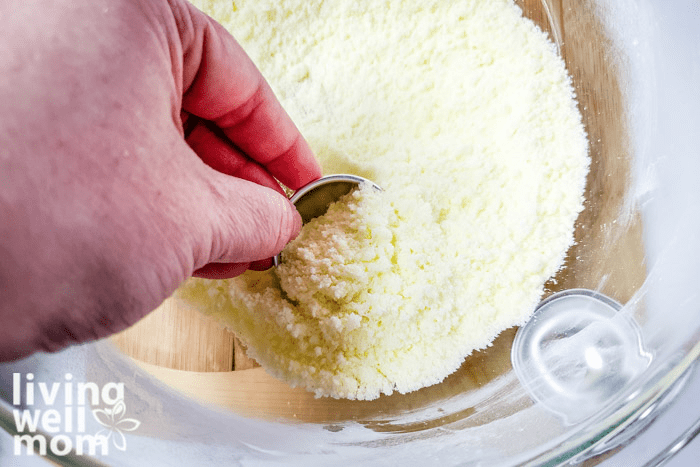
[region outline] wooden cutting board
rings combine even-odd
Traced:
[[[624,123],[623,102],[608,39],[593,13],[591,0],[547,0],[545,7],[540,0],[518,0],[518,6],[558,44],[573,80],[590,141],[592,164],[588,181],[586,207],[579,219],[575,235],[577,243],[571,250],[561,273],[547,284],[546,294],[573,287],[597,289],[625,303],[642,284],[645,274],[640,221],[635,211],[619,220],[629,179],[629,148]],[[462,368],[445,383],[409,395],[384,397],[378,402],[354,402],[317,399],[303,390],[295,390],[269,376],[245,355],[245,351],[233,334],[209,318],[193,310],[181,308],[173,300],[167,300],[162,306],[131,328],[113,337],[114,344],[157,378],[195,398],[257,416],[279,416],[317,422],[361,418],[377,411],[402,410],[427,400],[478,388],[510,370],[509,351],[515,330],[504,331],[492,348],[469,357]]]

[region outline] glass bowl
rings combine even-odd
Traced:
[[[531,322],[520,329],[505,330],[487,350],[475,353],[443,383],[405,395],[397,394],[370,402],[322,399],[273,379],[245,357],[234,336],[203,317],[168,303],[130,330],[110,340],[0,365],[1,425],[14,437],[18,431],[14,410],[27,409],[27,387],[40,392],[38,382],[58,383],[67,391],[82,382],[113,390],[96,402],[110,407],[85,418],[85,434],[106,428],[111,437],[107,455],[71,450],[46,451],[53,461],[75,465],[122,465],[273,464],[296,465],[502,465],[556,465],[571,462],[600,463],[650,424],[681,390],[685,373],[700,354],[700,106],[700,7],[692,0],[587,0],[575,2],[523,0],[517,2],[558,46],[572,76],[589,138],[592,161],[586,192],[586,206],[576,225],[576,240],[560,273],[548,282],[543,303]],[[60,396],[50,403],[36,401],[28,408],[69,412],[81,404]],[[113,404],[119,395],[123,405]]]

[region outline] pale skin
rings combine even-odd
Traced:
[[[322,172],[308,145],[246,53],[222,27],[183,0],[13,0],[0,2],[0,297],[0,360],[14,360],[39,351],[55,351],[67,346],[108,336],[133,324],[155,308],[189,277],[223,278],[270,266],[272,257],[300,232],[301,220],[276,180],[294,190],[320,177]]]

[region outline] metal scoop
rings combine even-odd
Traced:
[[[361,183],[368,183],[376,189],[381,191],[381,188],[373,182],[362,177],[348,174],[336,174],[323,177],[315,181],[310,183],[296,191],[290,199],[302,217],[303,225],[315,218],[324,215],[332,203],[337,201],[343,196],[358,188]],[[279,265],[281,261],[281,253],[273,258],[275,267]]]

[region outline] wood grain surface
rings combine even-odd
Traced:
[[[113,343],[129,356],[141,361],[168,368],[195,371],[229,371],[233,370],[234,348],[234,335],[212,319],[194,310],[179,306],[174,299],[168,299],[157,309],[130,328],[112,337]]]
[[[590,141],[591,167],[586,190],[586,206],[576,225],[576,244],[569,253],[562,271],[546,285],[547,294],[563,289],[578,287],[597,289],[625,303],[641,285],[646,275],[642,239],[642,227],[637,212],[625,201],[630,171],[630,157],[622,96],[609,41],[593,13],[591,0],[547,0],[544,6],[540,0],[517,0],[523,12],[544,30],[558,46],[571,75]],[[150,316],[113,338],[115,344],[157,378],[195,398],[246,414],[263,417],[278,417],[330,423],[334,421],[367,417],[373,414],[404,410],[425,401],[479,388],[510,371],[510,348],[515,330],[504,331],[491,348],[468,357],[460,370],[442,384],[406,395],[394,395],[371,402],[358,402],[317,399],[303,390],[293,389],[269,376],[245,355],[244,348],[232,334],[196,311],[180,308],[169,300]]]

